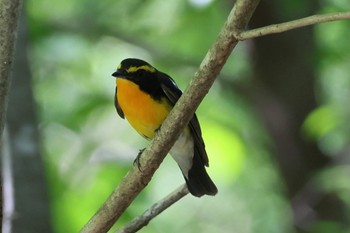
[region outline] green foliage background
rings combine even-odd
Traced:
[[[43,148],[47,170],[54,228],[57,233],[77,232],[94,213],[125,175],[138,151],[148,143],[136,134],[126,122],[117,116],[113,104],[115,81],[111,75],[121,60],[127,57],[136,57],[144,59],[173,77],[181,88],[185,89],[200,62],[216,37],[230,10],[231,3],[220,1],[201,1],[121,0],[117,1],[67,0],[39,1],[31,0],[26,2],[30,34],[30,58],[34,80],[34,91],[39,111]],[[188,196],[176,204],[150,223],[142,232],[234,232],[247,233],[251,232],[268,233],[292,232],[292,213],[285,195],[285,188],[271,154],[273,150],[270,138],[253,109],[244,97],[235,93],[224,81],[229,80],[244,86],[250,83],[249,42],[239,44],[229,59],[223,71],[197,112],[200,120],[210,160],[209,172],[219,188],[219,194],[215,197],[196,198]],[[315,26],[315,31],[318,48],[315,54],[315,67],[319,77],[316,89],[320,105],[306,120],[303,129],[305,137],[319,142],[320,147],[330,156],[335,156],[341,150],[348,154],[349,136],[350,63],[348,38],[350,38],[349,21]],[[145,191],[139,196],[115,227],[121,226],[184,182],[178,167],[169,156],[160,168]],[[319,188],[341,193],[342,198],[350,205],[350,182],[345,178],[350,176],[348,166],[344,166],[324,171],[319,176]],[[322,13],[350,9],[349,3],[345,0],[334,2],[323,0]]]

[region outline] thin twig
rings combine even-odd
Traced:
[[[161,213],[166,209],[179,200],[183,197],[187,195],[189,192],[186,185],[184,184],[175,190],[167,196],[153,205],[141,215],[135,218],[122,228],[121,228],[115,233],[132,233],[137,231],[148,224],[151,220]]]
[[[350,19],[350,12],[343,12],[341,13],[334,13],[319,15],[315,15],[295,20],[283,23],[271,25],[241,32],[236,35],[236,38],[241,41],[254,38],[263,36],[271,34],[279,33],[298,28],[321,23],[335,21],[339,20]]]
[[[80,231],[83,233],[106,233],[118,219],[125,210],[148,183],[181,132],[188,123],[200,103],[208,92],[213,83],[238,41],[233,35],[236,31],[242,31],[247,25],[260,0],[237,0],[235,5],[230,14],[216,41],[205,57],[190,84],[174,107],[151,143],[142,154],[140,161],[143,169],[141,174],[137,168],[133,167],[128,173],[102,206]]]

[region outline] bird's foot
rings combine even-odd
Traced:
[[[134,167],[136,164],[138,169],[141,173],[142,172],[140,160],[140,158],[142,154],[145,149],[145,148],[141,149],[140,149],[138,154],[133,163]]]
[[[161,125],[153,131],[156,133],[158,133],[160,131]]]

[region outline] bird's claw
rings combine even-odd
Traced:
[[[145,148],[141,149],[140,149],[138,154],[133,163],[134,167],[136,165],[139,171],[142,172],[140,160],[140,158],[142,154],[145,149]]]
[[[153,131],[156,133],[158,133],[160,131],[161,125]]]

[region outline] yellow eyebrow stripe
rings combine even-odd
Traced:
[[[147,65],[142,65],[144,66],[132,66],[127,69],[127,70],[128,73],[132,73],[137,71],[141,69],[154,73],[155,71],[155,69],[154,68]]]

